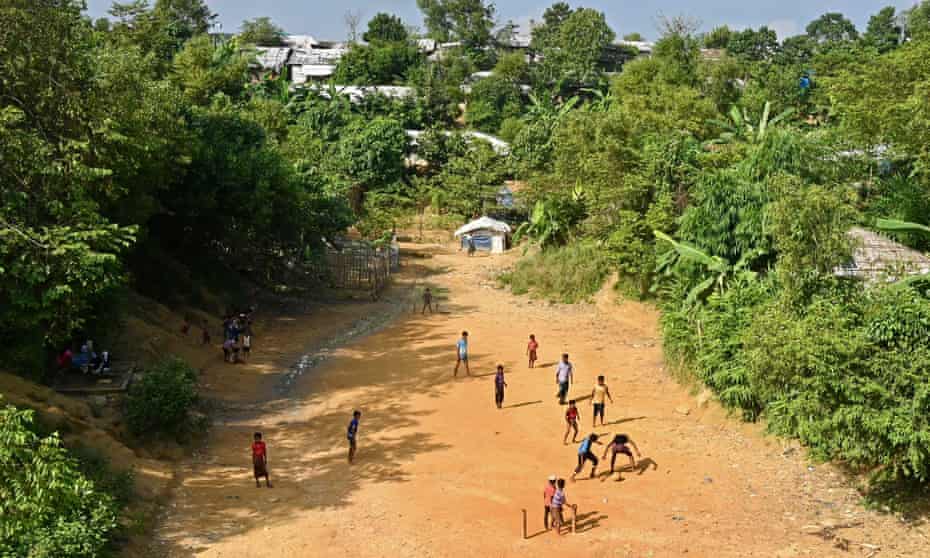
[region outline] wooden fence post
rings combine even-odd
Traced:
[[[573,503],[572,508],[572,533],[575,534],[576,532],[577,506],[577,505]]]
[[[522,509],[522,535],[524,540],[527,539],[527,511],[526,509]]]

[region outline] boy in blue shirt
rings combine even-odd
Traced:
[[[571,480],[574,481],[576,476],[582,469],[586,461],[590,460],[592,463],[590,478],[596,477],[596,470],[598,463],[598,459],[592,450],[594,444],[604,445],[598,439],[598,434],[592,433],[583,440],[578,450],[578,463],[576,468],[571,476]]]
[[[468,335],[467,331],[463,331],[462,336],[457,343],[457,361],[454,370],[454,377],[457,375],[460,364],[464,362],[466,374],[470,376],[470,371],[468,361]]]
[[[356,450],[356,440],[359,424],[359,420],[361,416],[361,411],[355,410],[353,414],[353,417],[349,424],[347,432],[347,437],[349,444],[348,460],[349,464],[353,463]]]

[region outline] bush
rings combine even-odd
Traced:
[[[568,303],[578,302],[590,297],[600,289],[610,272],[609,260],[604,253],[591,243],[574,243],[562,248],[544,251],[522,259],[517,263],[512,272],[501,276],[501,281],[510,285],[514,294],[531,294]]]
[[[41,438],[34,430],[34,412],[8,406],[0,411],[0,556],[26,556],[40,558],[70,557],[77,558],[99,556],[106,547],[109,537],[116,527],[118,506],[114,499],[102,491],[80,471],[78,462],[69,455],[56,434]]]
[[[126,416],[131,432],[137,436],[167,434],[177,438],[189,431],[189,413],[197,401],[196,373],[187,363],[177,358],[171,358],[163,361],[147,370],[141,380],[133,384],[129,392],[126,408]]]

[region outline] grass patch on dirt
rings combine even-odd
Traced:
[[[502,284],[509,285],[514,294],[526,294],[563,303],[575,303],[589,299],[599,291],[610,274],[609,260],[603,252],[591,243],[582,242],[530,254],[519,260],[511,270],[500,275],[499,280]]]

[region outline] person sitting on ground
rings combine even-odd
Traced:
[[[430,288],[426,286],[423,296],[423,306],[421,314],[425,314],[425,312],[428,308],[431,314],[433,313],[432,304],[431,305],[432,299],[432,294]]]
[[[592,450],[594,444],[603,445],[598,439],[598,434],[592,433],[581,442],[578,451],[578,464],[571,476],[572,481],[576,481],[576,475],[581,472],[586,461],[591,461],[592,463],[590,478],[596,477],[596,470],[598,463],[598,459]]]
[[[623,454],[629,456],[631,468],[635,470],[636,462],[630,449],[626,444],[632,445],[636,452],[637,457],[641,457],[640,451],[634,441],[627,434],[620,434],[615,436],[613,440],[605,449],[602,459],[606,459],[608,452],[611,452],[610,474],[614,474],[615,462],[618,454]],[[622,473],[618,470],[618,481],[622,480]]]
[[[539,346],[534,334],[530,334],[528,343],[526,353],[528,357],[528,368],[534,368],[537,360],[537,350]]]
[[[552,516],[552,526],[558,536],[562,536],[561,528],[564,523],[563,508],[568,505],[567,499],[565,493],[565,479],[558,479],[556,486],[556,490],[552,497],[550,509]]]
[[[272,487],[268,470],[267,448],[261,432],[254,432],[254,440],[252,444],[252,451],[253,471],[257,489],[261,487],[260,478],[264,477],[268,488]]]
[[[568,408],[566,411],[565,417],[567,425],[565,433],[563,437],[563,445],[567,443],[567,436],[571,430],[573,433],[572,443],[577,443],[576,439],[579,432],[578,422],[580,418],[580,414],[576,406],[576,400],[570,400]]]

